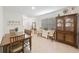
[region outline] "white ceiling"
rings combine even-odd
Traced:
[[[32,17],[42,15],[48,13],[53,12],[60,9],[67,7],[65,6],[66,7],[62,6],[34,6],[35,8],[36,9],[32,10],[32,6],[6,6],[3,8],[9,12],[17,12],[22,14],[25,15]]]

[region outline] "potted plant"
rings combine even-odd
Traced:
[[[17,28],[16,26],[15,31],[18,32],[18,27]]]

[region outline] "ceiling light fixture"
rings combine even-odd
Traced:
[[[34,7],[32,7],[32,10],[37,9]]]

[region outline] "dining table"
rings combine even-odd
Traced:
[[[2,38],[2,40],[0,44],[0,52],[3,53],[8,53],[9,47],[10,43],[11,45],[10,41],[10,37],[15,36],[25,35],[24,40],[24,41],[28,39],[29,39],[30,47],[30,52],[31,50],[31,45],[32,47],[31,42],[31,38],[32,36],[24,33],[22,32],[18,32],[14,35],[12,35],[9,33],[5,34]]]

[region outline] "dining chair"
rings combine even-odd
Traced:
[[[15,53],[24,52],[24,39],[25,35],[19,35],[21,36],[16,36],[10,37],[10,43],[9,52],[11,53]]]
[[[49,32],[48,33],[48,38],[54,39],[55,41],[56,31],[54,30]]]
[[[29,48],[28,51],[30,49],[31,52],[31,38],[32,34],[31,36],[31,30],[26,30],[28,29],[24,30],[25,36],[24,44],[24,48]],[[28,37],[28,38],[27,39],[27,37]]]

